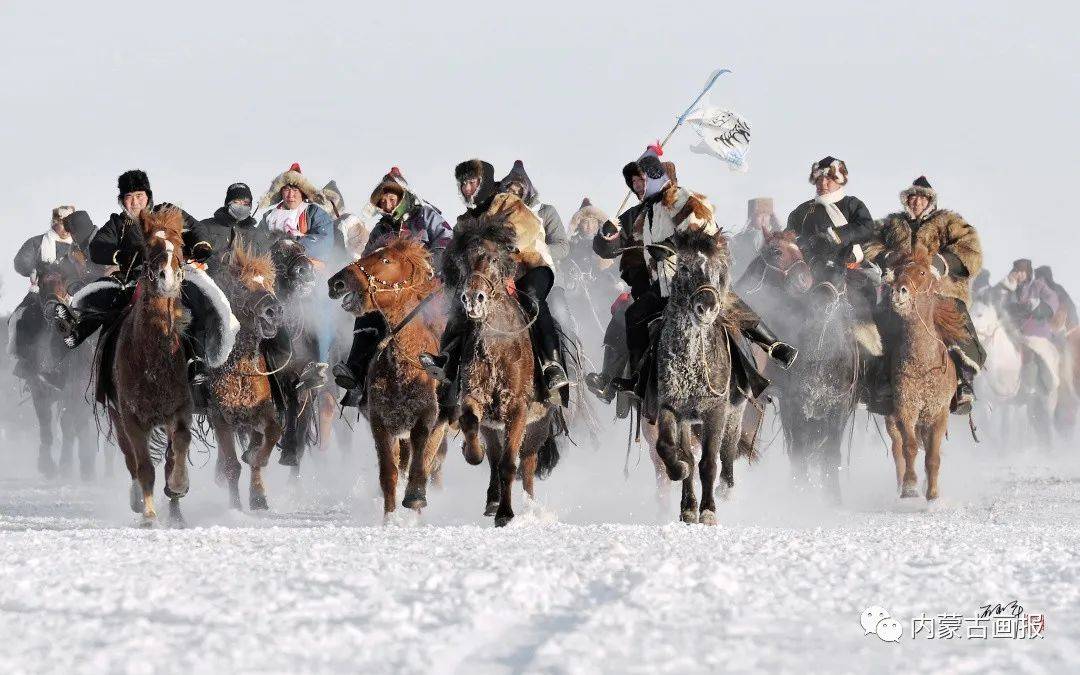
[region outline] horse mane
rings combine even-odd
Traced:
[[[901,257],[899,264],[900,269],[910,266],[921,267],[925,269],[927,275],[934,279],[930,287],[934,300],[932,316],[935,328],[940,338],[947,343],[955,343],[965,340],[967,335],[966,318],[955,302],[937,292],[939,281],[931,273],[933,259],[928,249],[922,246],[916,246],[912,251]]]
[[[471,247],[477,242],[484,241],[493,243],[500,250],[509,251],[515,246],[517,239],[516,231],[506,223],[505,218],[490,217],[485,214],[478,218],[460,219],[454,231],[454,236],[443,254],[442,275],[447,286],[460,288],[465,281],[460,270],[467,265],[466,256]]]
[[[141,228],[144,240],[148,240],[150,235],[158,231],[164,231],[168,240],[182,240],[182,234],[184,227],[184,220],[180,208],[170,206],[154,211],[145,208],[140,215]]]
[[[389,252],[404,258],[419,267],[431,267],[430,261],[431,257],[429,252],[424,246],[422,242],[408,232],[402,232],[385,244],[382,248]]]
[[[276,278],[276,268],[270,256],[256,254],[253,248],[249,246],[239,246],[232,250],[230,262],[230,269],[237,280],[249,279],[257,276],[261,276],[272,284]]]
[[[678,251],[689,251],[702,254],[711,260],[719,256],[728,257],[728,247],[727,238],[721,235],[713,236],[701,230],[688,229],[673,234],[672,241]]]

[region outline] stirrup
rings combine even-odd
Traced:
[[[350,366],[344,362],[339,362],[333,366],[332,371],[334,378],[335,384],[339,387],[348,391],[357,388],[358,382],[355,374]]]
[[[570,382],[562,366],[555,362],[549,362],[543,366],[543,374],[546,386],[548,390],[553,392],[569,386]]]

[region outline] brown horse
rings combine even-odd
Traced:
[[[235,449],[237,437],[247,440],[248,447],[242,455],[251,468],[249,505],[252,510],[264,510],[268,508],[262,471],[282,433],[282,428],[272,394],[266,361],[259,349],[260,341],[276,336],[283,310],[275,295],[275,269],[269,257],[256,255],[241,249],[234,249],[229,258],[226,270],[219,280],[241,326],[232,351],[223,366],[210,369],[208,383],[210,398],[208,414],[218,445],[217,476],[228,484],[233,508],[241,508],[238,484],[241,468]]]
[[[384,500],[384,518],[396,509],[396,492],[399,473],[407,473],[408,479],[402,507],[419,510],[427,506],[426,491],[447,427],[446,421],[439,418],[436,380],[425,371],[418,360],[421,353],[438,351],[439,339],[446,323],[446,305],[440,282],[435,276],[428,253],[421,243],[405,234],[344,268],[328,281],[331,299],[341,298],[343,309],[357,316],[371,312],[381,313],[390,329],[365,374],[368,397],[363,413],[370,423],[378,457],[380,484]]]
[[[938,292],[938,280],[933,273],[931,257],[925,249],[917,248],[912,254],[902,259],[894,269],[890,286],[892,307],[899,319],[894,344],[889,345],[893,395],[893,411],[886,418],[886,426],[891,439],[898,486],[903,498],[917,497],[917,479],[914,466],[920,443],[925,451],[926,499],[931,500],[938,498],[938,479],[941,445],[946,434],[952,396],[956,389],[957,375],[946,345],[964,333],[964,320],[952,302]]]
[[[487,495],[486,515],[495,515],[495,526],[505,526],[514,517],[511,489],[519,468],[526,494],[534,497],[534,477],[546,475],[558,460],[558,451],[552,437],[554,406],[538,401],[535,383],[534,359],[529,331],[531,321],[514,295],[511,281],[518,269],[514,230],[501,224],[481,219],[457,229],[443,268],[448,285],[454,289],[465,317],[470,323],[462,353],[460,372],[462,399],[460,425],[465,437],[463,452],[467,461],[475,465],[482,462],[486,454],[492,474]]]
[[[150,438],[154,429],[163,428],[168,438],[165,467],[165,493],[170,499],[170,515],[176,520],[180,519],[179,500],[188,490],[188,453],[191,437],[192,400],[188,382],[185,352],[181,342],[184,315],[180,296],[184,273],[182,264],[183,220],[179,209],[170,208],[154,213],[144,209],[140,217],[144,262],[131,305],[120,321],[112,360],[111,385],[106,406],[132,480],[130,504],[134,512],[141,512],[146,524],[156,521],[153,494],[155,473],[150,450]]]

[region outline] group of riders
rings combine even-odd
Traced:
[[[572,385],[564,351],[575,323],[583,322],[581,296],[597,324],[613,299],[604,333],[602,368],[583,378],[591,391],[607,403],[623,392],[641,398],[656,321],[664,316],[676,259],[669,240],[679,231],[694,230],[724,237],[704,196],[680,186],[674,164],[662,160],[662,148],[654,145],[622,168],[622,177],[638,202],[613,219],[585,199],[566,228],[555,208],[543,201],[521,160],[499,181],[491,163],[472,158],[455,166],[454,178],[465,209],[458,222],[506,212],[542,224],[542,235],[526,241],[514,215],[506,219],[522,235],[517,244],[521,266],[511,282],[529,322],[541,393],[558,398]],[[745,268],[771,234],[785,230],[793,233],[817,288],[844,289],[858,319],[876,330],[887,354],[891,329],[890,310],[881,290],[895,263],[921,246],[932,256],[938,292],[952,300],[966,319],[966,332],[947,347],[959,373],[953,411],[968,412],[974,397],[973,380],[986,358],[967,311],[974,298],[994,293],[1024,335],[1060,336],[1077,325],[1076,308],[1047,267],[1033,268],[1030,260],[1017,260],[1007,278],[991,287],[976,229],[955,212],[939,208],[937,192],[922,175],[900,193],[901,210],[876,221],[862,201],[846,192],[849,175],[845,162],[827,156],[811,165],[809,177],[816,196],[794,208],[783,228],[769,199],[752,199],[746,228],[730,237],[732,279]],[[440,271],[440,259],[456,233],[438,208],[423,199],[394,167],[378,182],[360,216],[348,212],[334,180],[319,190],[295,164],[276,178],[258,204],[244,182],[227,186],[223,205],[201,222],[184,212],[184,258],[206,271],[207,280],[185,279],[181,298],[191,317],[185,340],[194,402],[205,401],[206,351],[229,321],[229,309],[213,281],[228,272],[227,257],[239,247],[262,255],[283,238],[295,240],[326,274],[375,251],[403,233],[422,243],[432,256],[432,270]],[[146,173],[133,169],[118,176],[118,210],[98,229],[86,212],[67,205],[54,208],[48,230],[26,241],[15,257],[15,271],[30,279],[30,291],[12,318],[11,350],[16,358],[15,374],[29,383],[60,388],[64,384],[55,365],[62,355],[41,347],[40,335],[55,330],[68,350],[117,321],[136,293],[143,248],[140,214],[170,206],[156,202]],[[737,307],[739,340],[732,378],[742,391],[758,397],[768,383],[754,357],[752,345],[786,369],[799,351],[766,327],[752,307],[732,293],[731,305]],[[332,370],[335,382],[346,391],[342,405],[362,407],[367,367],[390,326],[376,312],[355,318],[351,343]],[[455,386],[467,322],[452,312],[437,354],[423,354],[421,364],[440,381],[440,405],[451,409],[460,395]],[[86,265],[92,280],[43,312],[32,310],[41,268],[71,257]],[[319,362],[329,361],[335,332],[329,315],[317,331]],[[267,355],[288,353],[292,337],[285,326],[262,347]],[[887,368],[869,359],[863,376],[872,382],[887,379]],[[870,409],[883,406],[870,386],[865,402]]]

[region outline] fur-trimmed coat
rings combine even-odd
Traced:
[[[950,210],[938,209],[916,220],[908,213],[893,213],[883,219],[880,224],[877,239],[866,248],[867,259],[877,264],[884,270],[917,246],[922,246],[947,267],[941,288],[943,294],[970,305],[970,287],[972,281],[982,268],[982,251],[977,231],[958,214]]]
[[[544,227],[540,218],[520,198],[510,193],[500,193],[492,199],[482,216],[494,220],[503,220],[514,229],[516,235],[517,255],[521,264],[526,270],[541,266],[551,267],[554,272],[554,262],[547,246]],[[459,227],[464,223],[476,218],[470,210],[458,218],[455,228]]]
[[[644,202],[646,206],[639,214],[633,226],[633,238],[646,246],[646,258],[651,274],[659,284],[661,297],[668,297],[676,268],[676,256],[663,250],[673,248],[670,240],[678,231],[701,231],[715,237],[720,230],[714,221],[713,208],[705,196],[675,185],[670,185],[660,193],[658,200],[649,199]]]

